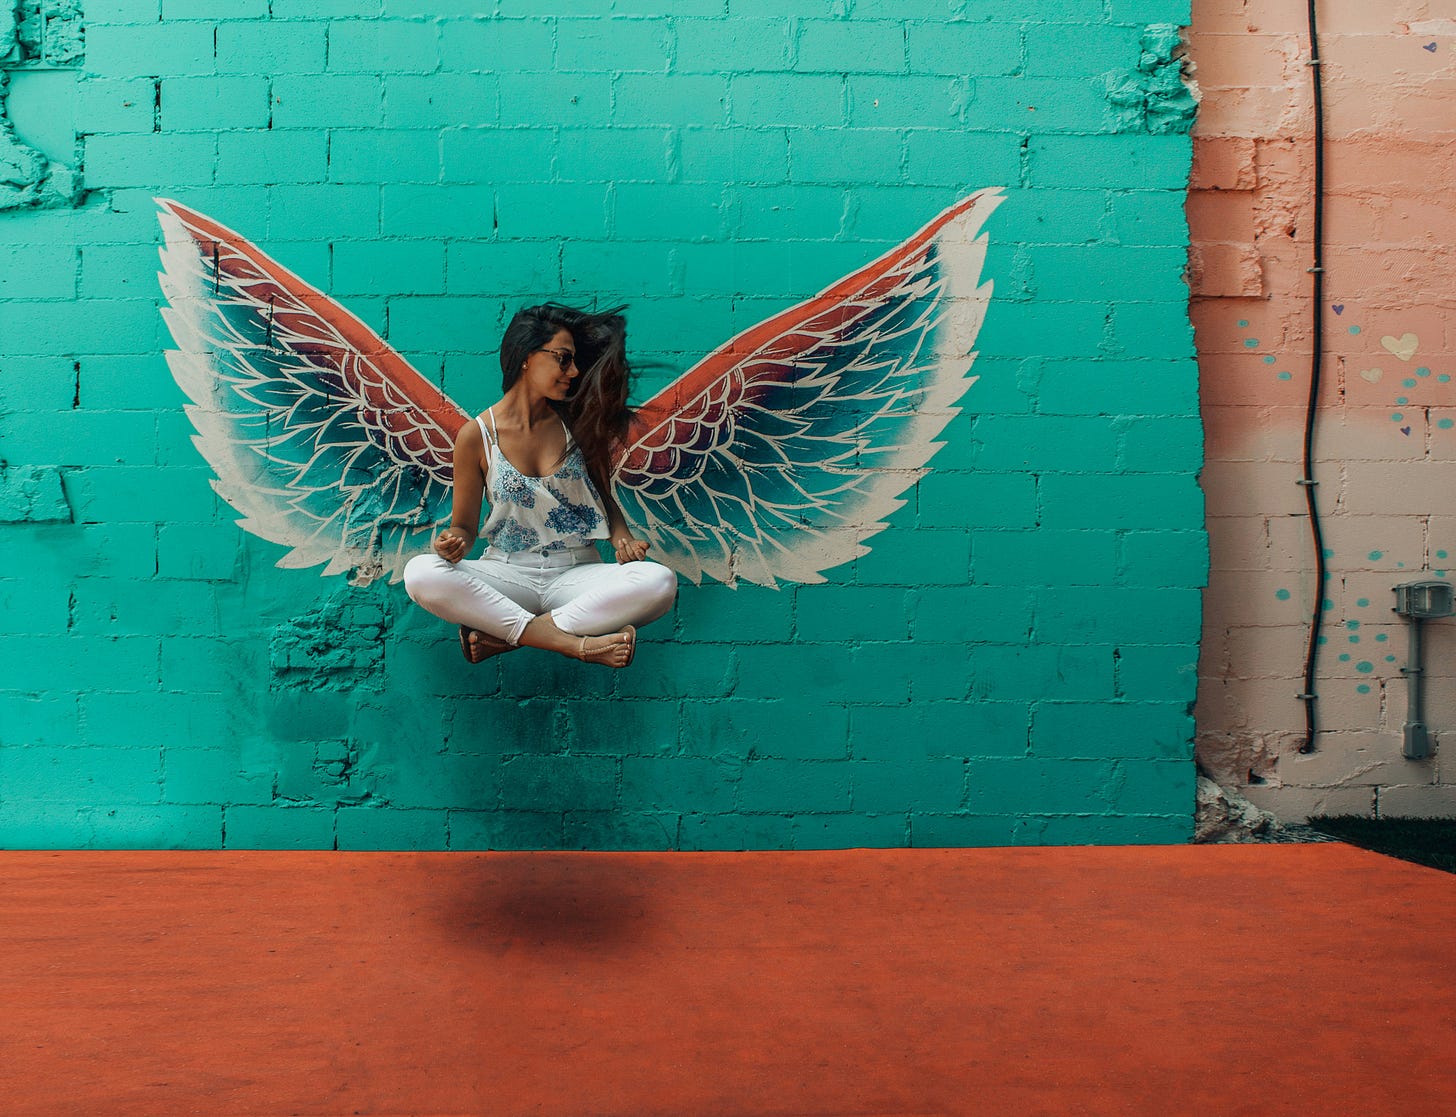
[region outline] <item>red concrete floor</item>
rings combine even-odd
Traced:
[[[11,852],[0,857],[0,1110],[7,1117],[146,1115],[664,1115],[1209,1114],[1456,1114],[1456,877],[1337,844],[1257,846],[860,851],[786,854]]]

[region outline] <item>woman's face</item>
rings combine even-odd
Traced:
[[[557,331],[545,345],[529,354],[523,367],[522,377],[535,394],[558,401],[566,399],[579,372],[574,359],[576,345],[571,333],[564,328]]]

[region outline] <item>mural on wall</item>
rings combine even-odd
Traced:
[[[663,563],[697,583],[705,575],[726,583],[824,582],[823,572],[860,556],[942,444],[936,441],[971,382],[975,343],[993,288],[980,280],[987,240],[980,227],[1003,198],[993,187],[976,192],[944,210],[909,239],[821,292],[730,339],[639,408],[617,461],[613,481],[624,512]],[[408,558],[428,549],[432,533],[449,517],[453,437],[470,417],[355,316],[229,229],[173,201],[158,199],[165,236],[160,280],[168,305],[162,312],[177,347],[166,354],[174,376],[188,398],[196,445],[216,473],[214,488],[240,515],[244,529],[289,549],[277,565],[346,575],[356,584],[399,577]]]

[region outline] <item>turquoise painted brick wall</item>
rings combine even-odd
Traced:
[[[1175,28],[1188,20],[1187,0],[687,0],[683,1],[88,0],[73,109],[84,192],[0,213],[0,846],[725,848],[1186,841],[1193,826],[1192,699],[1207,555],[1197,474],[1202,454],[1184,268],[1191,103],[1179,80]],[[973,189],[1003,186],[984,274],[996,283],[972,387],[926,475],[866,555],[813,586],[683,586],[676,614],[647,631],[633,668],[617,675],[528,651],[469,668],[447,629],[390,588],[276,568],[281,549],[243,532],[214,492],[162,354],[155,195],[169,196],[232,227],[356,313],[470,411],[490,403],[503,321],[526,299],[627,300],[643,398],[730,336],[866,263]]]

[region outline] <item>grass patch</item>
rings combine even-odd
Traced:
[[[1308,820],[1308,825],[1318,831],[1358,847],[1456,874],[1456,819],[1436,818],[1411,818],[1377,819],[1349,815],[1313,817]]]

